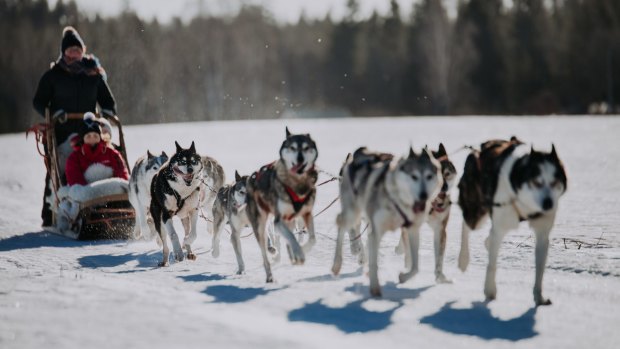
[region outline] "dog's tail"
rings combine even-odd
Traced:
[[[459,194],[458,203],[463,213],[464,221],[473,231],[481,218],[488,213],[489,209],[485,202],[481,184],[482,173],[480,165],[479,154],[477,151],[472,151],[468,156],[465,162],[463,174],[458,184]]]

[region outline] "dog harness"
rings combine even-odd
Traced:
[[[542,216],[544,212],[535,212],[528,215],[523,215],[519,209],[516,204],[516,200],[514,199],[510,201],[505,203],[496,203],[494,202],[490,205],[493,207],[504,207],[510,205],[512,205],[515,211],[516,211],[520,221],[523,221],[532,219],[536,219]]]

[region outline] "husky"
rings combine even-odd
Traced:
[[[274,215],[274,228],[286,239],[289,256],[293,264],[298,265],[305,263],[305,256],[316,242],[313,217],[312,212],[315,200],[318,173],[314,166],[318,155],[318,149],[309,134],[291,134],[286,127],[286,137],[280,148],[278,160],[253,173],[247,180],[247,214],[262,253],[267,283],[274,282],[266,251],[267,245],[266,223],[270,215]],[[292,232],[297,217],[301,217],[304,221],[309,236],[307,241],[302,248]]]
[[[152,219],[150,215],[149,208],[151,201],[151,196],[150,187],[153,177],[168,159],[167,153],[163,152],[158,156],[153,155],[147,149],[147,154],[139,158],[136,162],[132,170],[129,182],[129,200],[136,212],[136,222],[133,234],[133,239],[145,239],[150,240],[155,237],[157,242],[161,247],[161,242],[156,232],[151,230],[149,224],[152,224]]]
[[[425,148],[419,156],[410,148],[408,156],[396,160],[391,154],[369,152],[366,148],[362,147],[346,160],[341,171],[340,195],[341,201],[341,212],[337,217],[338,232],[335,256],[332,271],[336,276],[340,272],[342,261],[342,243],[344,232],[358,227],[362,215],[368,219],[371,227],[368,238],[370,290],[372,296],[382,296],[378,278],[378,253],[380,241],[385,232],[401,228],[406,244],[410,249],[411,263],[408,271],[399,275],[399,281],[403,283],[415,275],[418,269],[419,230],[431,207],[430,203],[434,200],[443,184],[440,170],[441,165]]]
[[[214,234],[213,219],[212,213],[214,202],[215,202],[219,191],[223,186],[225,182],[225,174],[222,166],[215,159],[205,155],[201,157],[203,168],[203,183],[206,188],[201,198],[202,206],[206,210],[207,226],[207,232]]]
[[[220,252],[219,247],[219,237],[224,224],[227,220],[232,230],[230,239],[235,252],[238,264],[238,269],[237,274],[243,274],[245,267],[242,256],[240,236],[241,230],[250,225],[246,209],[247,194],[246,183],[249,176],[241,176],[235,170],[235,181],[233,184],[224,186],[219,189],[212,211],[213,215],[214,232],[212,246],[213,250],[212,253],[213,257],[217,258]]]
[[[172,216],[177,216],[181,219],[185,232],[183,245],[187,251],[187,258],[195,261],[196,255],[192,252],[191,245],[196,239],[196,224],[204,188],[203,181],[203,163],[200,155],[196,153],[194,142],[192,142],[189,149],[184,149],[175,141],[176,152],[159,170],[154,176],[151,185],[151,196],[150,213],[153,220],[155,230],[160,236],[163,246],[163,259],[159,266],[168,266],[169,249],[166,237],[166,231],[170,237],[177,262],[184,260],[184,255],[172,221]]]
[[[458,201],[463,213],[462,238],[458,264],[461,270],[465,271],[469,262],[468,240],[470,231],[478,228],[490,217],[492,226],[486,242],[489,258],[484,286],[484,293],[488,301],[496,298],[496,284],[495,279],[499,249],[504,236],[510,231],[516,229],[521,221],[527,221],[536,234],[535,263],[535,279],[533,294],[536,305],[550,305],[551,301],[542,297],[542,280],[548,252],[549,237],[555,218],[560,198],[567,189],[567,179],[565,171],[553,145],[550,154],[536,151],[513,136],[509,141],[503,140],[491,140],[481,144],[480,150],[473,150],[465,160],[464,173],[458,185],[460,191]]]
[[[443,262],[445,251],[447,235],[446,229],[450,215],[451,201],[449,194],[455,183],[457,172],[455,167],[450,160],[443,144],[440,143],[437,151],[432,151],[432,155],[440,162],[443,184],[439,193],[435,199],[431,202],[431,208],[427,217],[427,222],[433,231],[434,235],[435,271],[436,282],[441,283],[449,283],[451,282],[443,273]],[[406,239],[401,235],[400,241],[395,251],[400,254],[409,250],[405,245]],[[407,264],[410,257],[407,253]]]

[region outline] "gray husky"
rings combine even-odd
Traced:
[[[162,244],[156,232],[151,230],[148,222],[153,221],[150,217],[149,208],[151,200],[150,186],[153,177],[164,163],[169,159],[164,151],[158,156],[153,155],[147,150],[147,154],[139,158],[136,162],[132,170],[129,182],[129,200],[136,212],[136,222],[133,235],[133,239],[145,239],[150,240],[156,236],[158,244]]]
[[[411,262],[408,272],[399,274],[399,282],[405,282],[416,274],[418,269],[419,228],[425,220],[431,205],[443,184],[440,171],[441,165],[425,148],[419,156],[411,148],[408,156],[397,160],[390,154],[369,152],[366,148],[360,148],[351,157],[350,153],[341,171],[342,178],[340,184],[341,213],[337,217],[338,235],[332,272],[336,275],[340,272],[342,261],[342,242],[345,231],[357,228],[363,215],[368,219],[371,227],[368,238],[370,290],[371,295],[380,297],[381,291],[378,279],[378,251],[381,238],[386,231],[401,229],[410,249]]]
[[[203,155],[201,159],[203,167],[203,183],[205,187],[204,196],[201,198],[202,206],[205,210],[207,215],[207,231],[214,234],[212,210],[213,210],[213,206],[219,191],[225,183],[225,174],[222,166],[214,159],[208,156]]]
[[[194,142],[193,141],[189,149],[184,149],[175,141],[176,152],[160,169],[155,175],[151,183],[151,199],[150,212],[154,222],[154,226],[162,241],[163,247],[163,259],[159,266],[168,266],[169,250],[166,233],[171,237],[176,261],[183,261],[184,255],[171,218],[176,215],[181,219],[185,232],[185,236],[183,244],[187,251],[187,258],[195,261],[196,255],[192,252],[191,245],[196,239],[196,224],[204,188],[203,179],[203,163],[200,155],[196,153]]]
[[[212,253],[213,257],[217,258],[220,252],[219,247],[219,237],[224,224],[228,221],[232,231],[230,239],[235,252],[238,264],[238,269],[237,274],[242,274],[245,269],[241,248],[240,233],[243,228],[250,225],[246,210],[246,200],[247,196],[246,183],[249,176],[240,176],[235,170],[235,183],[223,186],[218,192],[212,211],[213,213],[214,231],[212,247],[213,249]]]
[[[445,251],[447,236],[446,229],[450,215],[451,201],[449,193],[455,183],[457,172],[455,167],[449,159],[444,146],[441,142],[437,151],[432,151],[433,156],[441,163],[441,172],[443,180],[443,184],[439,193],[435,199],[431,202],[431,208],[427,217],[427,222],[434,232],[435,275],[437,283],[447,283],[452,282],[443,275],[443,262]],[[405,246],[406,238],[401,235],[400,242],[395,251],[400,254],[409,251],[408,246]],[[410,257],[408,253],[406,259],[407,266],[410,261]]]
[[[463,175],[459,183],[459,204],[463,213],[462,239],[458,265],[461,270],[465,272],[469,261],[468,240],[470,231],[479,228],[490,215],[492,226],[489,236],[486,241],[489,257],[484,287],[484,293],[488,301],[495,299],[497,292],[495,278],[499,248],[504,237],[508,232],[517,228],[520,221],[528,221],[536,236],[535,261],[535,280],[533,292],[536,305],[550,305],[551,301],[542,297],[542,280],[548,252],[549,235],[554,223],[560,197],[564,194],[567,187],[566,173],[553,145],[550,153],[537,152],[513,136],[509,141],[503,140],[492,140],[481,144],[480,150],[473,150],[466,159]]]
[[[318,155],[316,144],[308,134],[298,134],[292,135],[287,128],[286,133],[286,138],[280,149],[280,159],[268,165],[253,173],[247,181],[247,213],[262,253],[267,282],[273,282],[273,278],[270,265],[267,256],[267,241],[266,224],[269,216],[274,215],[274,228],[286,239],[289,256],[293,264],[304,264],[306,254],[316,242],[312,211],[315,199],[318,174],[314,166]],[[301,247],[292,232],[297,216],[303,219],[309,235],[308,241]]]

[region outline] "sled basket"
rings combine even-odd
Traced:
[[[122,239],[122,240],[131,238],[135,222],[135,212],[128,200],[127,194],[117,194],[119,195],[105,196],[92,200],[84,204],[80,211],[79,215],[81,223],[78,235],[78,240]]]

